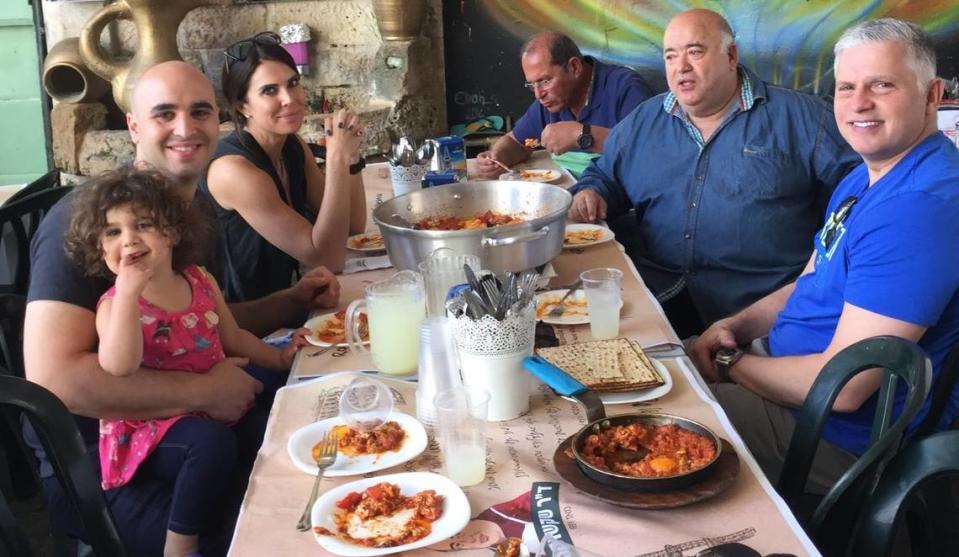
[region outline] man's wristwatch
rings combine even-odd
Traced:
[[[590,124],[586,123],[582,123],[582,130],[581,134],[577,138],[577,144],[580,149],[589,149],[593,147],[594,143],[594,139],[591,133]]]
[[[715,355],[714,359],[718,372],[720,382],[730,382],[729,372],[731,367],[737,363],[744,353],[740,348],[721,348]]]
[[[366,166],[366,159],[361,156],[357,162],[350,165],[349,168],[349,174],[354,175],[359,174]]]

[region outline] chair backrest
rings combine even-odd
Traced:
[[[959,342],[952,348],[943,361],[940,372],[933,383],[930,392],[930,407],[928,413],[914,433],[914,438],[924,438],[938,429],[942,416],[959,379]]]
[[[26,304],[26,297],[18,294],[0,294],[0,365],[15,376],[24,377],[22,349],[23,345],[23,327]]]
[[[25,533],[19,526],[13,513],[8,504],[4,494],[0,491],[0,548],[5,549],[4,555],[8,555],[22,557],[31,557],[34,555]]]
[[[882,368],[883,376],[879,390],[869,446],[821,500],[804,527],[819,548],[837,542],[833,533],[845,532],[846,538],[840,542],[844,548],[848,543],[848,533],[855,521],[857,506],[874,488],[876,479],[883,466],[900,447],[906,429],[921,407],[928,393],[932,372],[930,360],[916,344],[897,337],[879,336],[860,341],[844,349],[829,361],[818,376],[797,415],[796,426],[788,448],[777,489],[790,505],[796,508],[801,501],[824,424],[831,414],[833,405],[840,391],[853,376],[870,369]],[[893,419],[893,406],[897,384],[900,380],[906,385],[907,394],[901,413]]]
[[[7,199],[4,204],[11,204],[35,193],[60,186],[60,171],[57,169],[53,169],[39,178],[28,184],[16,192]]]
[[[9,241],[14,242],[13,249],[1,255],[8,258],[8,267],[13,282],[0,286],[0,291],[25,295],[29,284],[29,245],[43,217],[55,203],[72,190],[72,187],[58,187],[40,191],[24,197],[13,203],[7,203],[0,207],[0,236],[4,242]]]
[[[940,477],[959,474],[959,431],[953,430],[931,435],[912,443],[893,458],[883,472],[873,493],[864,504],[859,525],[852,543],[853,555],[880,557],[891,555],[896,530],[906,508],[905,504],[924,485]],[[915,531],[910,530],[911,537]]]
[[[29,419],[41,442],[64,492],[79,516],[85,533],[83,541],[90,545],[97,556],[126,556],[126,550],[121,541],[80,434],[68,410],[58,398],[41,386],[17,377],[0,375],[0,406],[9,406],[17,409]]]

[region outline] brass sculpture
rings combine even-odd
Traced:
[[[408,41],[416,39],[419,35],[426,6],[425,0],[373,0],[373,9],[382,38],[386,41]]]
[[[187,13],[200,6],[225,5],[229,0],[119,0],[115,3],[105,6],[92,17],[83,28],[80,38],[80,53],[89,68],[112,83],[114,99],[122,110],[127,111],[132,90],[139,76],[148,68],[158,63],[171,60],[182,60],[176,44],[177,29]],[[137,31],[138,41],[134,57],[126,63],[109,59],[100,46],[100,36],[106,24],[117,19],[132,19]]]
[[[91,71],[81,59],[79,51],[79,39],[75,37],[62,40],[52,47],[44,60],[42,75],[42,83],[44,88],[51,97],[61,102],[74,103],[94,102],[104,96],[110,89],[110,84],[98,75]]]

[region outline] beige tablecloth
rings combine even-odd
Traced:
[[[517,507],[507,502],[523,499],[532,490],[558,498],[556,516],[545,516],[548,506],[536,507],[521,520],[499,519],[506,534],[537,538],[527,523],[535,512],[548,529],[560,522],[576,545],[605,557],[687,556],[724,541],[741,541],[763,553],[783,552],[806,556],[819,554],[764,477],[719,408],[705,392],[685,358],[664,359],[673,381],[673,389],[656,401],[606,407],[609,414],[633,412],[670,412],[701,422],[732,443],[742,463],[739,475],[724,493],[690,506],[667,510],[636,510],[613,506],[578,491],[559,477],[552,465],[555,448],[586,423],[580,405],[555,396],[548,388],[539,384],[531,399],[530,413],[512,421],[486,424],[489,447],[486,481],[466,490],[472,517],[490,518],[496,514],[491,508]],[[238,521],[230,556],[296,555],[329,555],[318,546],[311,533],[298,533],[294,527],[308,497],[314,479],[295,468],[287,454],[286,441],[294,431],[322,417],[317,401],[325,391],[341,389],[350,376],[340,371],[374,369],[368,357],[339,349],[311,358],[318,349],[303,349],[291,374],[291,385],[278,391],[264,441],[257,458]],[[610,242],[593,247],[565,252],[552,263],[557,273],[553,285],[569,284],[586,268],[604,266],[624,270],[621,334],[646,345],[678,341],[660,309],[618,243]],[[341,276],[341,307],[362,296],[365,285],[393,274],[392,268]],[[377,475],[407,471],[443,472],[438,447],[433,441],[417,459]],[[397,410],[415,416],[415,383],[382,377],[393,388]],[[371,203],[377,194],[388,195],[389,181],[381,165],[371,165],[364,176]],[[562,343],[590,340],[589,326],[556,328]],[[455,551],[464,557],[491,556],[486,548]],[[325,490],[357,478],[329,478],[322,481]],[[402,553],[421,556],[440,555],[440,549],[430,548]]]
[[[556,475],[551,461],[557,446],[586,423],[579,405],[558,397],[542,385],[531,399],[530,413],[512,421],[487,424],[485,432],[489,440],[486,481],[465,490],[471,506],[471,517],[490,516],[490,508],[513,500],[530,491],[536,481],[556,491],[561,516],[551,518],[562,522],[575,544],[605,557],[690,555],[721,541],[741,541],[763,553],[783,552],[801,555],[816,553],[785,510],[784,505],[760,477],[737,438],[676,359],[665,362],[675,384],[670,392],[657,401],[607,407],[610,413],[665,411],[698,420],[735,444],[742,464],[739,476],[725,492],[697,504],[669,510],[636,510],[612,506],[579,492]],[[286,441],[293,432],[321,417],[317,401],[327,389],[340,389],[350,375],[342,373],[280,389],[239,518],[230,556],[293,555],[329,555],[318,546],[311,533],[297,533],[294,527],[308,496],[313,479],[296,468],[287,456]],[[433,441],[419,458],[381,474],[409,471],[443,472],[438,448]],[[415,416],[415,383],[383,378],[394,391],[397,410]],[[326,478],[322,484],[324,491],[357,478]],[[489,549],[456,551],[464,557],[490,556]],[[403,553],[407,555],[440,555],[434,548]],[[508,533],[521,536],[522,527]]]

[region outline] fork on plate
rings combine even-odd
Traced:
[[[309,501],[297,524],[297,530],[302,532],[311,529],[311,519],[312,509],[317,499],[319,486],[325,469],[334,464],[337,456],[338,440],[331,428],[324,436],[319,445],[319,449],[312,452],[318,469],[313,486]]]
[[[563,303],[567,298],[582,286],[582,280],[580,279],[570,286],[568,291],[566,293],[548,313],[547,315],[552,318],[558,318],[562,316],[565,310]]]

